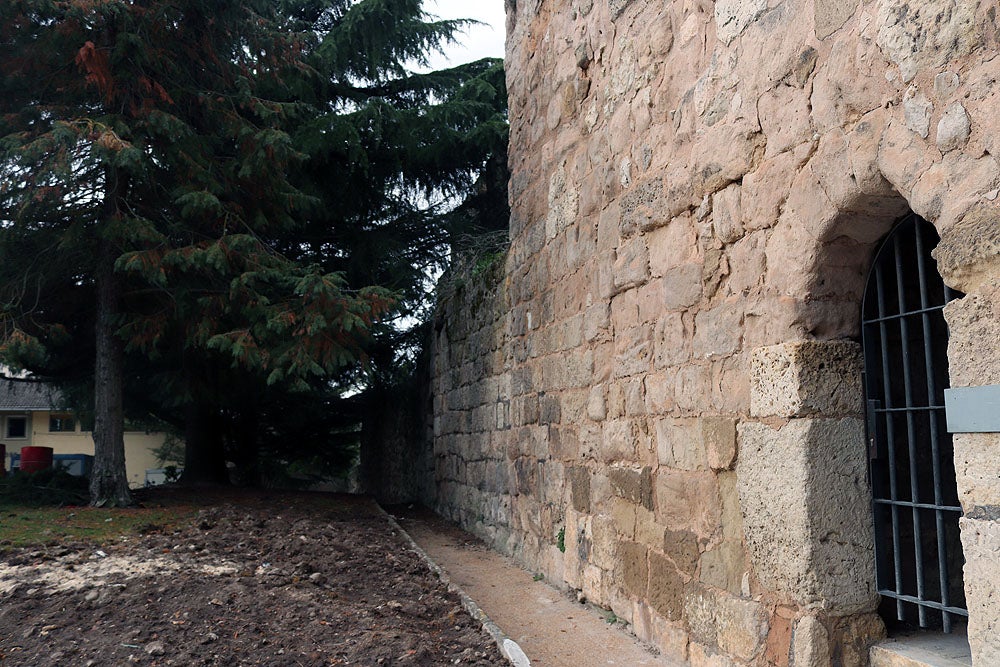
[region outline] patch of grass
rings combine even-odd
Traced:
[[[190,506],[112,509],[81,507],[52,508],[9,505],[0,506],[0,552],[7,548],[58,544],[62,542],[83,541],[99,544],[117,540],[121,535],[155,532],[168,529],[191,520],[197,512],[197,508]]]
[[[566,549],[565,542],[565,527],[561,527],[559,531],[558,530],[556,545],[560,552],[565,553]]]

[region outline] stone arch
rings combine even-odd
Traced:
[[[741,426],[740,493],[750,559],[765,587],[794,602],[820,611],[816,616],[831,632],[831,642],[842,645],[879,636],[881,624],[873,613],[877,606],[870,511],[845,511],[845,507],[870,507],[871,493],[867,485],[861,379],[860,306],[869,269],[878,243],[909,210],[932,222],[942,239],[934,255],[948,285],[963,292],[991,280],[1000,244],[996,190],[1000,176],[996,160],[989,153],[976,158],[960,153],[944,155],[918,137],[888,111],[877,109],[846,130],[831,130],[816,140],[816,149],[797,174],[768,245],[768,288],[792,304],[786,341],[753,350],[751,357],[751,420]],[[781,525],[770,523],[775,513],[761,510],[764,499],[790,520]],[[770,469],[780,469],[787,486],[774,495],[776,480],[768,478]],[[967,543],[981,533],[966,535],[973,523],[963,519],[963,537]],[[969,622],[975,648],[976,620]]]

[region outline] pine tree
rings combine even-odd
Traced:
[[[489,155],[502,155],[506,142],[505,95],[501,63],[484,61],[433,74],[413,75],[405,67],[452,37],[461,22],[428,22],[417,0],[11,0],[0,5],[0,42],[10,55],[0,65],[0,349],[7,361],[71,384],[92,376],[96,460],[91,499],[96,503],[127,504],[122,435],[123,382],[146,383],[142,408],[183,426],[188,438],[186,474],[192,482],[224,479],[223,433],[257,452],[265,427],[253,435],[237,427],[274,412],[252,397],[265,396],[274,404],[308,395],[340,420],[327,431],[332,442],[350,428],[353,400],[333,407],[344,389],[363,383],[358,359],[372,357],[391,369],[408,341],[391,320],[426,303],[427,270],[446,261],[450,242],[470,217],[449,210],[455,198],[496,201],[498,187],[482,188]],[[504,181],[504,166],[493,159],[493,180]],[[91,350],[96,363],[89,371],[81,361]],[[503,198],[494,219],[506,220]]]

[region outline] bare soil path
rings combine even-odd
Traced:
[[[475,537],[422,508],[410,506],[389,507],[401,526],[444,572],[450,580],[461,589],[523,650],[533,667],[599,667],[612,665],[622,667],[683,667],[680,663],[657,654],[593,607],[573,601],[567,593],[556,589],[489,548]]]
[[[152,525],[109,544],[76,543],[0,551],[0,666],[215,665],[321,666],[334,665],[507,665],[490,638],[393,529],[371,500],[320,494],[250,494],[233,492],[198,498],[205,506],[189,524],[171,530]]]

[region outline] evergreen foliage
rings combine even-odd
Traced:
[[[0,41],[8,55],[0,64],[0,350],[4,361],[69,385],[74,396],[88,378],[97,378],[93,389],[96,453],[93,502],[128,503],[121,449],[122,400],[132,413],[152,413],[186,434],[188,481],[222,481],[226,458],[259,467],[259,457],[338,461],[353,444],[360,398],[343,400],[344,390],[365,386],[364,373],[394,367],[407,340],[393,322],[426,299],[427,271],[445,261],[449,243],[461,229],[506,221],[504,153],[507,133],[502,65],[493,59],[430,74],[411,74],[405,66],[452,38],[462,22],[429,22],[415,0],[10,0],[0,4]],[[312,413],[292,424],[290,405]],[[458,196],[468,202],[453,212],[449,202]]]

